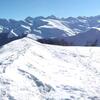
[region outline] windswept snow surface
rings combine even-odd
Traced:
[[[31,39],[27,38],[22,38],[24,39],[17,40],[10,43],[4,46],[0,49],[0,100],[100,100],[100,48],[94,47],[96,48],[88,47],[87,48],[81,47],[71,47],[55,46],[43,44],[37,42]]]

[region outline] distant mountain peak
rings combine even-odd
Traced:
[[[29,16],[23,20],[18,21],[13,19],[5,20],[7,19],[0,19],[0,26],[4,27],[0,29],[0,32],[3,33],[8,33],[7,36],[9,41],[9,37],[11,41],[12,36],[13,38],[12,40],[16,39],[16,35],[19,38],[21,38],[27,35],[27,34],[31,34],[32,38],[35,38],[37,40],[41,38],[42,39],[49,39],[47,38],[51,39],[52,38],[63,39],[69,42],[71,40],[67,38],[69,38],[74,36],[77,37],[77,35],[83,33],[81,34],[90,33],[91,33],[96,37],[97,34],[94,34],[99,31],[100,31],[100,15],[96,16],[87,17],[85,16],[72,17],[64,18],[59,18],[53,15],[47,17],[39,16],[34,18],[30,16]],[[90,35],[92,34],[88,34]],[[2,37],[1,39],[3,39]],[[79,40],[78,42],[80,42]]]
[[[32,23],[34,18],[33,18],[29,16],[26,18],[25,17],[25,21],[31,23]]]
[[[51,15],[45,18],[50,19],[60,19],[55,16],[55,15]]]

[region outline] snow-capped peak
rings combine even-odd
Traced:
[[[69,42],[69,39],[68,38],[76,36],[76,38],[78,34],[85,33],[88,31],[94,34],[93,35],[95,35],[95,37],[98,37],[94,33],[98,31],[100,30],[100,26],[99,19],[100,21],[100,16],[96,16],[88,17],[82,16],[84,17],[80,16],[75,18],[74,17],[62,18],[58,18],[54,16],[45,17],[39,16],[40,17],[31,18],[33,17],[28,17],[24,20],[17,21],[17,20],[12,19],[8,20],[4,19],[0,19],[0,26],[3,26],[0,29],[0,33],[9,33],[7,34],[8,40],[13,37],[13,39],[16,39],[16,37],[21,38],[25,36],[27,36],[27,34],[33,34],[32,37],[35,37],[36,40],[41,39],[49,39],[54,38],[62,40],[63,39]],[[2,40],[6,40],[7,39],[2,39],[5,37],[1,36]],[[87,34],[91,36],[87,36],[89,37],[93,37],[91,34]],[[97,31],[93,30],[96,29]]]
[[[44,21],[49,23],[46,25],[41,26],[38,28],[55,28],[65,31],[67,35],[68,34],[70,36],[75,35],[75,32],[74,32],[69,28],[65,26],[61,23],[61,21],[53,19],[41,19]]]

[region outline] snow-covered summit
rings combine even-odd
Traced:
[[[99,69],[100,61],[99,63],[100,55],[100,50],[99,48],[95,48],[69,47],[55,46],[43,44],[37,42],[29,38],[22,38],[24,39],[17,40],[10,43],[4,46],[0,49],[0,96],[0,100],[48,100],[100,100],[100,73]]]

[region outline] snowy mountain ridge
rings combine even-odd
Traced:
[[[62,40],[66,41],[68,42],[64,44],[69,45],[82,45],[84,44],[85,46],[88,45],[83,43],[81,44],[79,40],[77,44],[75,41],[79,34],[83,33],[87,33],[88,35],[88,37],[91,37],[90,33],[89,35],[88,32],[93,29],[95,29],[94,28],[98,30],[100,27],[100,16],[98,15],[99,16],[85,17],[83,16],[82,18],[81,16],[74,18],[75,17],[62,18],[58,18],[54,16],[42,17],[43,16],[33,18],[31,17],[27,17],[26,19],[17,21],[18,20],[10,19],[8,20],[4,19],[0,19],[0,33],[6,33],[6,41],[2,43],[2,41],[0,41],[0,45],[1,45],[7,42],[8,44],[8,41],[12,41],[16,39],[22,38],[26,36],[27,36],[27,34],[31,36],[32,38],[37,40],[42,39],[56,39],[61,41]],[[73,43],[68,43],[71,42],[73,41],[68,41],[70,40],[70,37],[76,37],[72,39],[74,40]],[[0,38],[3,40],[5,40],[5,38],[1,36]],[[96,38],[96,35],[94,31],[93,31],[95,36]],[[86,43],[91,40],[87,40],[89,41],[85,41]],[[81,38],[82,40],[82,36],[80,36]],[[92,44],[91,42],[90,47]],[[98,44],[95,45],[98,46]]]
[[[52,100],[100,100],[100,73],[99,69],[100,61],[99,62],[100,56],[100,49],[96,47],[94,48],[90,47],[86,48],[80,47],[70,47],[56,46],[44,44],[42,44],[33,40],[29,38],[25,37],[25,38],[14,41],[3,46],[0,50],[0,100]]]

